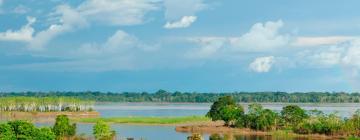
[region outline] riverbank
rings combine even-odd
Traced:
[[[0,120],[27,120],[35,122],[51,122],[55,121],[56,116],[61,115],[67,115],[70,119],[89,118],[95,118],[100,116],[100,113],[95,111],[85,112],[26,112],[12,111],[6,112],[8,111],[3,111],[1,112],[0,113]]]
[[[196,124],[194,125],[188,125],[176,126],[175,130],[178,132],[183,133],[191,133],[208,134],[210,135],[215,134],[233,136],[239,135],[246,136],[270,136],[274,138],[278,137],[283,139],[284,138],[294,138],[317,139],[321,140],[336,139],[346,139],[349,137],[343,136],[334,136],[315,134],[311,134],[305,135],[293,133],[292,131],[288,130],[265,131],[257,131],[246,128],[236,128],[226,127],[222,125],[224,124],[217,122],[214,122],[210,123],[198,125]]]
[[[211,122],[212,121],[208,118],[203,116],[194,116],[174,117],[148,117],[132,116],[134,117],[128,116],[130,117],[123,117],[103,118],[83,118],[75,119],[72,121],[83,123],[96,123],[96,122],[101,120],[108,123],[109,123],[131,124],[150,125],[172,125],[176,126],[180,125],[199,124],[203,124]]]

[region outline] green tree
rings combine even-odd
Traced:
[[[278,114],[268,109],[263,109],[263,107],[259,104],[250,104],[249,107],[249,111],[247,115],[245,117],[245,126],[256,130],[271,130],[276,128],[277,123],[279,119]]]
[[[38,133],[36,133],[36,140],[55,140],[56,136],[55,135],[50,128],[40,128],[39,130],[38,128]]]
[[[15,133],[17,139],[24,140],[32,139],[36,136],[38,132],[36,128],[32,123],[25,121],[19,120],[15,120],[17,121],[11,121],[7,123],[11,126]]]
[[[242,118],[244,114],[244,110],[242,106],[236,105],[227,105],[221,108],[220,109],[220,116],[221,120],[223,120],[224,121],[226,126],[230,126],[230,125],[234,124],[235,120],[237,120],[237,118]]]
[[[16,137],[15,133],[12,128],[11,125],[10,125],[6,123],[2,124],[0,124],[0,139],[3,140],[12,140],[16,139]]]
[[[236,104],[232,97],[230,96],[223,96],[225,97],[221,97],[216,101],[212,104],[210,109],[206,116],[210,117],[213,121],[221,120],[223,119],[222,116],[222,111],[221,113],[222,109],[223,109],[227,106],[235,106]]]
[[[291,127],[293,127],[303,121],[304,119],[308,118],[308,115],[307,115],[305,110],[296,105],[290,105],[283,107],[283,108],[281,112],[281,116],[285,123],[285,125],[287,128],[290,124]]]
[[[57,138],[57,139],[61,139],[65,137],[70,137],[75,135],[76,133],[76,124],[70,124],[69,118],[65,115],[61,115],[57,116],[55,124],[52,129],[55,134]]]
[[[103,121],[98,121],[93,127],[93,133],[96,139],[99,140],[109,140],[113,139],[113,138],[115,134],[115,132],[111,130],[110,126]]]

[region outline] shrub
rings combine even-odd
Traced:
[[[115,137],[115,132],[111,130],[110,126],[103,121],[98,121],[93,127],[93,133],[96,139],[99,140],[109,140],[113,139],[114,135]]]
[[[308,118],[308,115],[307,115],[305,110],[301,109],[299,106],[295,105],[290,105],[283,107],[283,108],[281,112],[281,116],[284,121],[286,127],[288,127],[290,125],[291,127],[295,126],[300,123],[305,119]]]
[[[0,139],[3,140],[12,140],[16,138],[15,132],[13,130],[11,126],[11,125],[4,123],[5,124],[0,124]]]
[[[58,140],[64,137],[70,137],[75,135],[76,133],[76,124],[70,124],[69,118],[65,115],[60,115],[56,117],[56,121],[55,124],[52,129],[55,134]]]

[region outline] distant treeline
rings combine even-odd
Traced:
[[[0,97],[19,96],[42,97],[74,97],[76,98],[94,100],[100,102],[182,102],[211,103],[215,101],[220,97],[229,95],[232,96],[235,101],[240,102],[278,102],[301,103],[360,103],[360,93],[329,92],[296,92],[292,93],[280,92],[240,92],[218,93],[210,93],[188,92],[169,92],[164,90],[160,90],[154,93],[142,92],[124,92],[120,93],[110,92],[0,92]]]

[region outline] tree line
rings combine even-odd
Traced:
[[[337,136],[354,137],[360,137],[360,110],[356,111],[351,117],[347,118],[343,118],[335,113],[330,114],[326,114],[318,110],[314,110],[306,111],[298,106],[296,105],[289,105],[284,107],[280,113],[264,108],[259,104],[254,103],[249,105],[248,109],[245,113],[243,106],[237,104],[235,100],[230,96],[225,96],[220,98],[212,104],[211,108],[207,114],[214,122],[220,120],[225,122],[225,126],[239,128],[249,128],[255,130],[267,131],[282,130],[290,130],[295,133],[300,134],[320,134]]]
[[[159,90],[153,93],[145,92],[123,92],[119,93],[113,92],[92,92],[88,91],[84,92],[0,92],[0,97],[24,96],[31,97],[73,97],[81,99],[93,100],[99,102],[187,102],[206,103],[210,103],[216,101],[219,97],[226,96],[232,96],[236,102],[276,102],[299,103],[360,103],[360,93],[331,92],[295,92],[291,93],[283,92],[235,92],[213,93],[187,92],[171,92],[163,90]]]
[[[0,123],[0,139],[3,140],[82,140],[89,139],[84,136],[76,135],[76,124],[74,123],[71,124],[69,119],[65,114],[57,116],[55,124],[51,127],[43,127],[39,128],[30,122],[22,120],[9,121],[5,123]],[[113,140],[115,137],[115,131],[111,130],[110,126],[102,121],[98,121],[93,127],[93,134],[96,140]]]

